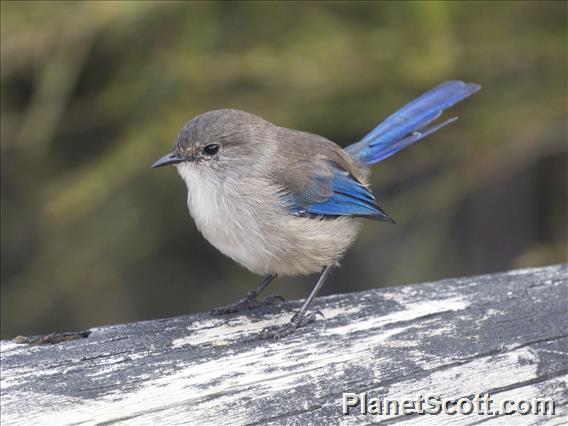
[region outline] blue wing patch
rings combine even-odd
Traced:
[[[315,177],[312,181],[313,185],[305,192],[293,195],[294,201],[292,208],[293,213],[302,216],[308,216],[312,215],[333,217],[342,216],[352,216],[363,217],[395,223],[393,219],[377,205],[374,197],[368,189],[347,172],[337,167],[332,167],[333,175],[325,178]],[[321,196],[321,191],[317,192],[317,187],[323,185],[332,187],[326,196]]]

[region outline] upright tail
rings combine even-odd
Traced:
[[[476,84],[459,81],[447,81],[437,86],[411,102],[387,118],[369,133],[360,141],[347,147],[345,151],[363,164],[370,165],[381,161],[387,158],[406,147],[458,119],[454,117],[427,129],[427,125],[440,116],[443,111],[478,91],[481,87]]]

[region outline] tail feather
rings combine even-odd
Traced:
[[[409,145],[438,130],[457,119],[453,118],[425,130],[426,126],[440,116],[443,111],[478,91],[481,87],[476,84],[459,81],[447,81],[437,86],[411,102],[387,118],[360,141],[347,147],[346,152],[359,161],[366,165],[370,165],[382,161]]]

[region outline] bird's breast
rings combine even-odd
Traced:
[[[276,273],[280,275],[307,274],[320,271],[324,266],[336,263],[355,238],[357,231],[356,223],[350,218],[340,218],[333,220],[322,220],[297,217],[287,212],[276,188],[261,179],[248,178],[235,180],[229,178],[221,180],[202,171],[187,166],[186,170],[177,168],[188,186],[188,208],[199,230],[208,241],[221,252],[253,272],[260,274]]]

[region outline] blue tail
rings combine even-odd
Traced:
[[[457,119],[457,117],[451,118],[433,127],[424,128],[430,123],[441,115],[443,111],[478,91],[481,87],[476,84],[459,81],[447,81],[437,86],[411,102],[387,118],[360,141],[347,147],[345,151],[363,164],[368,165],[380,162],[413,143],[436,131]]]

